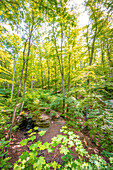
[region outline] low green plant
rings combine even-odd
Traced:
[[[56,117],[56,113],[57,115],[56,111],[53,110],[51,113],[51,115],[53,118]]]
[[[39,110],[37,110],[32,113],[36,116],[39,116],[41,114]],[[32,116],[33,116],[33,115],[32,114]]]
[[[81,141],[79,140],[79,136],[76,135],[65,126],[61,129],[61,133],[62,131],[63,135],[60,134],[53,138],[52,137],[52,142],[50,143],[47,142],[42,144],[42,142],[40,141],[34,142],[36,143],[31,144],[29,148],[30,152],[23,152],[19,159],[14,165],[14,170],[24,170],[28,169],[29,170],[33,169],[38,170],[49,170],[52,168],[56,170],[57,169],[62,170],[66,169],[65,170],[71,169],[72,170],[87,170],[85,169],[95,170],[100,169],[100,170],[104,169],[109,170],[107,169],[112,170],[113,166],[112,162],[112,158],[110,159],[111,163],[111,165],[107,164],[102,158],[97,155],[92,155],[90,156],[86,150],[84,148]],[[54,162],[46,163],[45,157],[40,156],[38,155],[38,151],[40,151],[47,149],[48,152],[51,153],[55,150],[59,150],[60,153],[64,155],[60,157],[63,161],[63,163],[61,165],[55,161]],[[29,135],[29,139],[25,139],[20,142],[21,146],[25,145],[30,141],[34,141],[36,138],[35,134],[37,133],[31,130],[28,131]],[[72,147],[75,147],[75,150],[76,152],[77,150],[79,159],[74,159],[74,154],[71,150]],[[87,157],[89,160],[87,163],[82,157]],[[43,136],[45,132],[39,132],[39,136]]]
[[[1,112],[0,113],[0,138],[3,138],[4,136],[4,129],[7,130],[9,129],[11,123],[10,119],[11,118],[7,116],[7,112],[3,111]]]
[[[86,122],[85,123],[84,125],[89,127],[90,131],[89,132],[91,137],[93,135],[95,143],[98,137],[99,141],[99,145],[100,143],[102,147],[108,151],[113,151],[113,115],[108,112],[104,112],[104,113],[96,118],[90,119]]]
[[[111,153],[105,150],[104,149],[101,153],[103,156],[108,157],[113,157],[113,153]]]
[[[49,104],[51,100],[51,94],[48,90],[44,90],[40,92],[40,99],[45,102]]]
[[[2,95],[7,98],[9,98],[11,93],[10,89],[2,89],[4,88],[0,89],[0,95]]]
[[[8,163],[9,159],[11,159],[11,157],[7,157],[7,152],[5,148],[9,147],[9,142],[11,141],[6,141],[5,138],[1,138],[0,143],[0,169],[5,170],[9,170],[12,166],[9,162]]]
[[[23,152],[21,156],[20,156],[18,161],[14,164],[14,170],[28,169],[29,170],[33,169],[38,170],[47,169],[49,170],[52,165],[56,170],[56,166],[57,167],[61,166],[56,162],[52,162],[48,164],[46,164],[45,158],[41,156],[39,158],[38,155],[38,151],[48,149],[50,145],[50,144],[46,142],[47,143],[42,144],[42,142],[40,141],[36,142],[34,144],[30,145],[29,150],[32,152],[28,153],[30,152]],[[32,132],[32,130],[29,130],[28,132],[30,137],[27,139],[22,140],[20,143],[21,146],[23,146],[27,144],[30,140],[33,141],[36,139],[36,135],[35,137],[36,132]],[[40,134],[38,135],[43,136],[45,133],[45,131],[42,131],[38,133]],[[35,130],[37,130],[36,127]]]
[[[61,111],[62,109],[62,99],[63,101],[62,97],[57,96],[53,96],[51,99],[50,108],[56,111]]]

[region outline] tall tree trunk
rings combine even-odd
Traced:
[[[12,128],[14,123],[16,110],[19,96],[20,91],[21,87],[22,80],[23,76],[23,73],[25,65],[25,53],[26,49],[27,39],[24,46],[23,55],[23,67],[22,68],[20,80],[19,87],[16,100],[14,109],[12,118],[12,122],[10,128],[8,139],[10,140],[12,131]]]
[[[92,45],[91,52],[90,61],[89,62],[89,66],[91,66],[93,58],[94,53],[94,49],[96,37],[97,29],[97,25],[95,31],[95,32]]]
[[[69,55],[68,68],[68,96],[66,97],[69,97],[70,84],[70,55]],[[67,113],[68,111],[68,107],[69,107],[67,103]]]
[[[25,93],[26,89],[26,82],[27,78],[28,66],[29,57],[30,53],[31,43],[32,29],[29,36],[29,41],[28,50],[26,62],[25,74],[24,83],[23,92],[21,105],[20,110],[20,112],[22,112],[24,104]]]
[[[11,95],[11,99],[12,101],[13,93],[14,81],[15,72],[16,62],[16,57],[14,57],[14,62],[13,75],[12,84]]]
[[[55,90],[57,93],[57,73],[56,68],[57,70],[56,65],[56,59],[55,61]]]
[[[44,73],[44,86],[46,86],[46,79],[45,70],[43,71]]]
[[[48,90],[50,87],[50,68],[48,59],[47,57],[47,61],[48,73]]]
[[[113,61],[111,60],[110,51],[108,40],[107,38],[107,52],[108,60],[110,68],[109,76],[112,77],[113,77]]]
[[[86,39],[88,51],[89,59],[90,61],[90,52],[89,39],[89,30],[88,32],[89,25],[87,25],[87,30]]]
[[[41,75],[42,85],[42,89],[43,87],[43,72],[42,61],[42,57],[40,55],[40,59],[41,71]]]
[[[101,48],[101,61],[103,69],[103,72],[105,76],[104,63],[105,65],[104,56],[104,47],[102,43]]]
[[[96,37],[97,31],[97,24],[96,27],[94,35],[92,44],[91,53],[89,60],[89,66],[91,66],[93,58],[94,53],[94,49]],[[89,103],[87,100],[86,113],[86,122],[88,120],[89,108]],[[87,93],[87,97],[89,94],[89,85],[90,81],[88,77],[87,82],[87,90],[88,88]]]
[[[65,107],[65,92],[64,79],[64,73],[63,60],[62,52],[63,42],[63,27],[61,23],[61,63],[62,67],[61,65],[62,69],[61,75],[62,77],[62,82],[63,96],[63,113],[64,115]]]
[[[63,98],[63,110],[62,114],[64,114],[65,110],[65,92],[64,79],[64,73],[63,60],[62,52],[63,42],[63,27],[61,22],[61,56],[60,58],[58,52],[57,47],[56,40],[54,28],[54,24],[53,22],[53,27],[54,41],[55,45],[56,53],[58,59],[60,70],[62,80],[62,84]]]

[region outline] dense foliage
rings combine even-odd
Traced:
[[[11,166],[7,154],[7,150],[10,145],[12,133],[16,133],[20,124],[17,120],[21,113],[24,118],[26,111],[30,112],[29,118],[41,116],[43,108],[47,115],[51,114],[52,118],[57,118],[57,114],[61,116],[65,121],[66,126],[61,131],[62,133],[53,138],[51,143],[42,143],[38,141],[32,144],[29,148],[30,152],[23,152],[18,161],[14,164],[13,169],[50,169],[50,167],[57,169],[113,169],[113,50],[112,46],[113,42],[113,2],[104,0],[91,0],[83,1],[81,8],[87,11],[88,22],[83,26],[79,24],[79,5],[72,0],[30,0],[22,1],[14,0],[6,1],[0,0],[0,19],[1,23],[0,28],[0,163],[0,169],[10,169]],[[103,150],[102,155],[109,158],[109,164],[97,155],[89,155],[83,146],[78,136],[74,134],[74,131],[81,131],[84,129],[87,130],[94,144],[98,144]],[[44,157],[38,155],[38,151],[46,149],[51,152],[56,149],[62,154],[62,164],[55,162],[47,163]],[[19,143],[23,146],[30,141],[34,142],[38,128],[35,127],[29,131],[29,138],[26,138]],[[70,147],[74,147],[79,154],[79,159],[75,159]],[[42,131],[39,135],[44,135]],[[5,137],[8,132],[8,138]],[[87,159],[83,159],[84,155]]]

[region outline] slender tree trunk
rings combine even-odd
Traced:
[[[90,52],[89,39],[89,35],[88,37],[89,33],[88,29],[89,25],[87,25],[87,32],[86,39],[88,51],[89,59],[90,61]]]
[[[31,42],[32,30],[29,37],[28,53],[27,54],[26,65],[25,74],[24,83],[23,92],[21,105],[20,110],[20,112],[22,112],[24,104],[25,93],[26,89],[26,82],[27,78],[28,66],[29,56],[30,54]]]
[[[113,61],[111,60],[110,51],[109,45],[108,42],[108,38],[107,41],[107,52],[108,60],[110,68],[109,76],[112,77],[113,77]]]
[[[14,56],[14,64],[13,73],[12,86],[11,95],[11,99],[12,101],[13,93],[14,81],[15,72],[16,62],[16,58]]]
[[[91,66],[93,58],[94,53],[94,49],[96,37],[97,29],[97,25],[96,28],[93,40],[92,46],[90,59],[89,64],[89,66]]]
[[[93,58],[94,53],[94,49],[96,37],[97,31],[97,25],[96,27],[93,40],[92,44],[91,53],[89,60],[89,66],[91,66]],[[88,120],[89,108],[89,103],[87,100],[86,113],[86,122]],[[87,97],[89,94],[89,85],[90,81],[88,78],[87,83],[87,90],[88,88],[87,93]]]
[[[65,93],[64,80],[64,75],[62,75],[62,82],[63,94],[63,115],[65,111]]]
[[[50,87],[50,68],[48,59],[47,57],[47,61],[48,73],[48,90]]]
[[[55,90],[57,93],[57,77],[56,64],[56,59],[55,61]]]
[[[53,22],[53,27],[54,41],[56,50],[56,54],[58,59],[60,70],[62,80],[62,84],[63,98],[63,110],[62,114],[64,114],[65,110],[65,92],[64,79],[64,73],[63,60],[62,52],[63,42],[63,27],[61,23],[61,61],[60,59],[57,48],[56,40],[54,28],[54,24]]]
[[[104,58],[104,48],[102,44],[101,47],[101,64],[102,62],[103,72],[105,76],[104,63],[105,63]]]
[[[23,67],[22,68],[20,80],[19,87],[16,100],[14,109],[12,118],[12,122],[10,128],[8,139],[10,140],[12,131],[12,128],[14,123],[16,110],[19,96],[20,91],[21,87],[22,80],[23,76],[23,73],[25,65],[25,53],[26,49],[27,39],[24,46],[23,57]]]
[[[63,60],[62,52],[63,42],[63,27],[61,23],[61,61],[62,67],[61,65],[62,69],[62,73],[61,74],[62,78],[62,82],[63,96],[63,113],[64,115],[65,107],[65,92],[64,79],[64,73]]]
[[[46,79],[45,70],[43,71],[44,73],[44,86],[46,86]]]
[[[66,97],[69,97],[70,84],[70,56],[69,54],[69,57],[68,66],[69,64],[68,69],[68,96]],[[68,107],[69,107],[67,103],[67,113],[68,111]]]
[[[42,61],[42,57],[40,55],[40,59],[41,71],[41,75],[42,85],[42,89],[43,87],[43,72]]]

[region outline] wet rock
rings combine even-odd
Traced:
[[[26,114],[24,117],[24,115],[20,115],[22,116],[19,116],[18,122],[18,126],[20,130],[26,130],[27,131],[33,128],[34,126],[33,121],[32,123],[32,118],[30,117],[26,117]]]
[[[30,117],[30,115],[24,115],[23,117],[23,115],[19,117],[18,121],[19,129],[22,130],[27,131],[34,128],[34,127],[38,127],[38,131],[47,131],[50,125],[50,120],[49,116],[45,115],[47,114],[43,114],[39,116],[35,116],[31,117],[33,116]]]
[[[42,131],[46,131],[50,128],[49,127],[45,127],[47,128],[43,127],[45,128],[39,127],[38,130],[38,132]]]
[[[32,119],[31,118],[27,118],[27,123],[26,130],[29,130],[33,128],[33,127]]]
[[[34,122],[34,126],[38,126],[40,128],[48,128],[50,125],[50,120],[49,116],[48,116],[44,114],[42,114],[42,115],[37,117],[33,117],[32,120]]]
[[[27,120],[26,117],[22,116],[21,119],[18,120],[18,125],[20,130],[26,129],[27,124]]]

